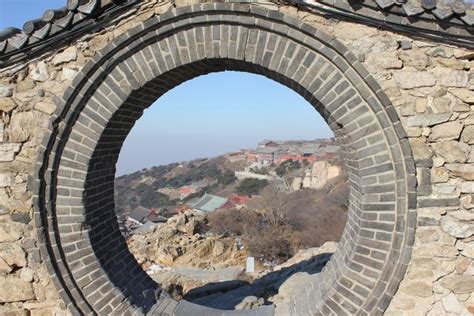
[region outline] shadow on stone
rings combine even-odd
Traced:
[[[239,280],[214,283],[210,283],[192,290],[183,297],[187,300],[200,305],[223,310],[243,310],[265,305],[272,305],[283,301],[303,288],[306,283],[311,282],[312,277],[320,273],[333,254],[331,253],[322,253],[311,258],[273,272],[268,273],[250,282]]]

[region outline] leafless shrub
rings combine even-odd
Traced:
[[[264,189],[260,197],[251,203],[249,209],[235,210],[220,210],[208,215],[209,226],[213,232],[233,236],[240,236],[252,255],[261,259],[280,261],[285,260],[292,256],[300,249],[320,246],[327,241],[338,241],[344,228],[347,217],[348,185],[344,175],[334,180],[321,190],[300,190],[292,193],[282,192],[276,188],[270,186]]]

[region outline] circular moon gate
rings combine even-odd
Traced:
[[[40,150],[35,174],[34,191],[35,217],[42,255],[63,300],[74,314],[221,315],[242,313],[246,315],[379,314],[386,309],[404,274],[410,257],[416,219],[415,168],[406,136],[394,108],[379,86],[352,54],[337,40],[294,18],[254,6],[213,3],[179,8],[145,22],[117,38],[84,67],[62,98]],[[114,209],[114,188],[115,164],[125,137],[146,108],[165,92],[187,80],[203,74],[226,70],[237,70],[261,74],[289,87],[300,94],[321,113],[335,133],[345,153],[351,189],[348,221],[337,251],[321,274],[309,278],[301,293],[275,311],[269,307],[243,312],[214,310],[187,302],[174,302],[148,277],[129,252],[119,229]]]

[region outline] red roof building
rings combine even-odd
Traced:
[[[252,199],[252,197],[241,195],[233,194],[228,198],[228,202],[221,208],[226,209],[231,209],[245,205],[246,203]]]
[[[180,188],[179,191],[181,198],[184,198],[196,192],[196,189],[194,187],[188,186],[184,186]]]

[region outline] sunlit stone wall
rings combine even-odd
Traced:
[[[408,138],[416,167],[417,189],[417,220],[413,250],[405,276],[385,313],[389,315],[430,315],[474,313],[474,131],[474,53],[458,48],[416,39],[371,27],[331,19],[291,6],[261,0],[257,5],[293,16],[333,36],[346,45],[379,84],[394,106]],[[62,96],[82,67],[115,38],[154,16],[173,9],[169,2],[144,1],[137,9],[110,23],[97,33],[87,34],[76,40],[27,63],[16,65],[0,70],[0,314],[22,315],[29,311],[34,315],[46,315],[54,312],[67,314],[66,306],[60,297],[40,252],[33,207],[32,192],[34,169],[43,133],[56,109],[54,98]],[[205,1],[175,1],[178,7]]]

